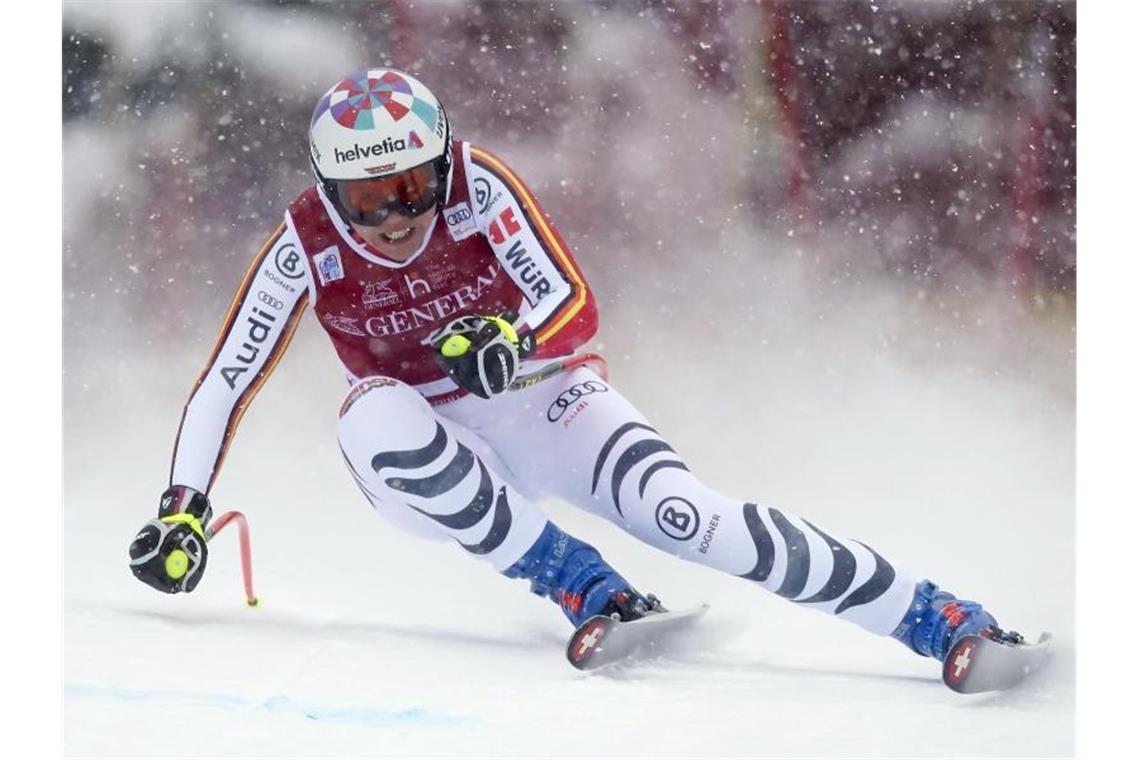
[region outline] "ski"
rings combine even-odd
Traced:
[[[1036,643],[1028,643],[1019,633],[997,631],[991,636],[973,635],[965,636],[952,647],[943,664],[943,681],[950,688],[958,693],[969,694],[1009,689],[1015,686],[1040,667],[1048,656],[1052,637],[1050,633],[1043,633]]]
[[[591,670],[618,662],[639,660],[664,654],[669,650],[670,639],[699,620],[710,607],[706,603],[686,610],[653,612],[635,620],[624,622],[609,616],[597,615],[588,619],[577,628],[568,643],[566,654],[570,663],[579,670]]]

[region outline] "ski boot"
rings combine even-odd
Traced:
[[[547,597],[559,605],[565,615],[575,627],[596,615],[614,616],[623,621],[638,619],[651,612],[665,610],[654,596],[642,596],[602,558],[595,548],[558,529],[552,522],[548,522],[538,540],[521,558],[502,573],[508,577],[529,579],[532,593]]]
[[[951,690],[967,694],[1009,689],[1015,687],[1044,663],[1049,655],[1052,636],[1044,632],[1036,642],[1030,643],[1019,633],[1000,629],[995,619],[976,602],[959,600],[927,580],[916,585],[915,595],[904,618],[891,635],[920,655],[932,657],[942,662],[942,680]]]
[[[960,600],[950,593],[939,590],[938,586],[928,579],[917,584],[915,594],[905,616],[891,635],[920,655],[932,657],[942,663],[957,642],[968,635],[977,635],[996,640],[1009,639],[1009,644],[1022,639],[1015,631],[1007,633],[998,628],[996,619],[977,602]]]
[[[626,622],[639,619],[647,615],[668,611],[654,594],[642,596],[631,589],[627,591],[619,591],[612,596],[609,602],[598,614],[605,615],[621,622]]]

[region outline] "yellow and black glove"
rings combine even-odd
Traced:
[[[433,335],[431,343],[440,364],[457,385],[471,393],[485,399],[506,390],[517,375],[520,359],[529,356],[534,351],[534,342],[531,333],[518,334],[513,324],[519,315],[509,310],[498,315],[471,315],[457,318]]]
[[[191,592],[197,585],[205,569],[208,555],[204,526],[209,524],[212,511],[207,497],[191,488],[173,485],[163,493],[160,503],[159,516],[144,524],[129,547],[130,567],[136,578],[158,590],[167,593]]]

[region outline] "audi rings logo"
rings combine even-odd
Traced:
[[[260,301],[276,310],[281,310],[284,306],[284,302],[263,290],[258,292],[257,296]]]
[[[467,220],[471,219],[472,215],[469,209],[464,207],[449,213],[446,218],[447,225],[456,226]]]
[[[601,382],[592,380],[574,385],[562,392],[548,408],[547,417],[550,422],[557,422],[569,408],[580,398],[597,393],[607,392],[609,388]]]
[[[290,242],[278,249],[275,255],[275,264],[277,269],[281,275],[289,279],[300,279],[304,274],[301,255],[297,250],[295,245],[291,243]]]
[[[667,497],[661,501],[657,507],[655,516],[657,524],[661,531],[671,538],[680,541],[689,540],[697,534],[700,522],[699,514],[691,502],[679,497]]]

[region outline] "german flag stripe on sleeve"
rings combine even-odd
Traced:
[[[194,396],[214,365],[235,322],[241,306],[248,294],[254,279],[269,252],[285,232],[286,226],[283,221],[267,239],[248,268],[232,300],[228,313],[216,338],[210,357],[195,382],[183,411],[175,441],[171,464],[171,474],[173,477],[174,463],[190,399]]]
[[[212,488],[215,480],[221,469],[229,449],[230,443],[247,409],[277,366],[293,338],[309,298],[308,293],[304,293],[295,305],[282,332],[265,363],[238,400],[227,423],[219,455],[211,473],[208,490]]]
[[[513,171],[493,155],[471,144],[470,151],[473,162],[493,174],[505,183],[528,219],[546,253],[571,285],[572,293],[542,326],[534,326],[536,342],[540,344],[548,340],[572,320],[587,302],[587,288],[585,280],[557,231],[547,223],[545,213],[532,193]]]

